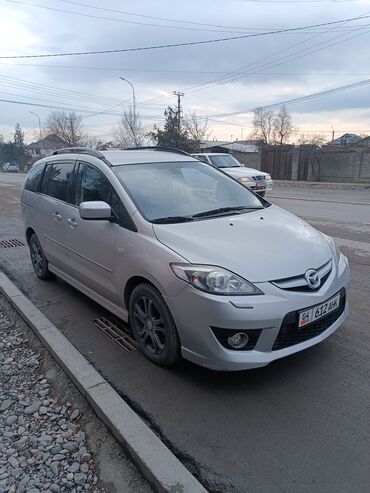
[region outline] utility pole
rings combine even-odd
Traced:
[[[177,110],[178,126],[178,130],[180,133],[181,127],[181,110],[182,112],[181,105],[181,97],[185,96],[184,95],[184,93],[177,91],[173,91],[173,94],[177,96]]]
[[[126,78],[120,77],[120,79],[126,82],[131,86],[133,95],[132,97],[133,105],[133,128],[132,130],[135,147],[138,147],[137,142],[137,134],[136,115],[136,99],[135,90],[133,84],[128,80]]]
[[[334,141],[335,135],[335,131],[333,126],[331,126],[332,130],[332,143]]]
[[[36,113],[32,111],[29,111],[30,113],[34,115],[38,118],[39,128],[40,146],[40,154],[42,158],[43,156],[42,157],[43,152],[43,143],[42,138],[41,123],[40,116]]]

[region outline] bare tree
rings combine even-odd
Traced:
[[[274,124],[275,116],[272,110],[265,109],[261,107],[259,107],[254,110],[253,128],[254,126],[253,137],[262,140],[265,144],[269,145],[273,143],[274,139]]]
[[[299,143],[301,146],[301,154],[305,160],[306,158],[311,172],[310,174],[313,181],[320,181],[321,171],[321,163],[324,155],[323,151],[323,147],[326,142],[326,138],[319,134],[314,134],[308,137],[303,133],[299,138]]]
[[[48,134],[55,134],[65,142],[69,146],[76,146],[82,143],[86,137],[81,124],[82,118],[74,112],[56,111],[52,111],[48,116],[46,123]]]
[[[128,112],[124,112],[120,120],[118,127],[114,133],[114,138],[116,142],[120,147],[139,147],[143,146],[145,138],[144,130],[142,126],[141,119],[139,114],[135,112],[130,108]]]
[[[274,140],[276,145],[282,145],[288,143],[291,136],[296,132],[296,128],[293,125],[291,116],[284,105],[283,105],[275,116],[273,122],[273,126]]]
[[[201,142],[205,140],[209,140],[211,133],[208,127],[208,119],[203,119],[199,118],[195,112],[183,119],[182,124],[185,130],[187,131],[189,138],[193,140],[199,148]]]
[[[253,122],[254,130],[253,134],[254,138],[261,139],[266,145],[282,145],[288,143],[290,138],[296,131],[296,129],[293,125],[291,116],[285,106],[283,105],[276,114],[273,110],[271,110],[260,107],[255,109]]]

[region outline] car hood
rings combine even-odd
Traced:
[[[328,243],[322,234],[292,214],[273,205],[265,209],[248,213],[185,223],[153,225],[154,233],[159,241],[179,254],[189,262],[195,264],[204,264],[220,266],[230,270],[253,282],[262,282],[300,275],[310,268],[318,268],[332,258],[333,254]]]
[[[244,176],[250,177],[255,176],[255,172],[254,172],[250,169],[242,167],[232,167],[228,168],[219,168],[227,174],[235,178],[246,177]]]
[[[251,173],[251,175],[255,176],[256,175],[265,175],[266,173],[260,170],[255,169],[247,167],[245,167],[246,170]]]

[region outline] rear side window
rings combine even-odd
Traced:
[[[39,187],[40,181],[45,165],[46,164],[39,164],[37,165],[32,167],[27,176],[24,188],[26,190],[34,192],[38,192],[39,191]]]
[[[57,162],[59,163],[48,164],[44,174],[41,191],[47,195],[65,202],[70,202],[70,190],[74,166],[74,162]]]

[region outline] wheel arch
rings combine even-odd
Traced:
[[[25,234],[26,236],[27,243],[28,245],[30,244],[30,240],[33,234],[36,234],[33,228],[32,227],[28,227]]]
[[[150,285],[156,289],[161,295],[162,293],[162,289],[146,277],[137,275],[130,278],[126,283],[124,290],[124,303],[127,310],[129,306],[129,301],[132,293],[135,288],[139,285],[142,284],[146,284]]]

